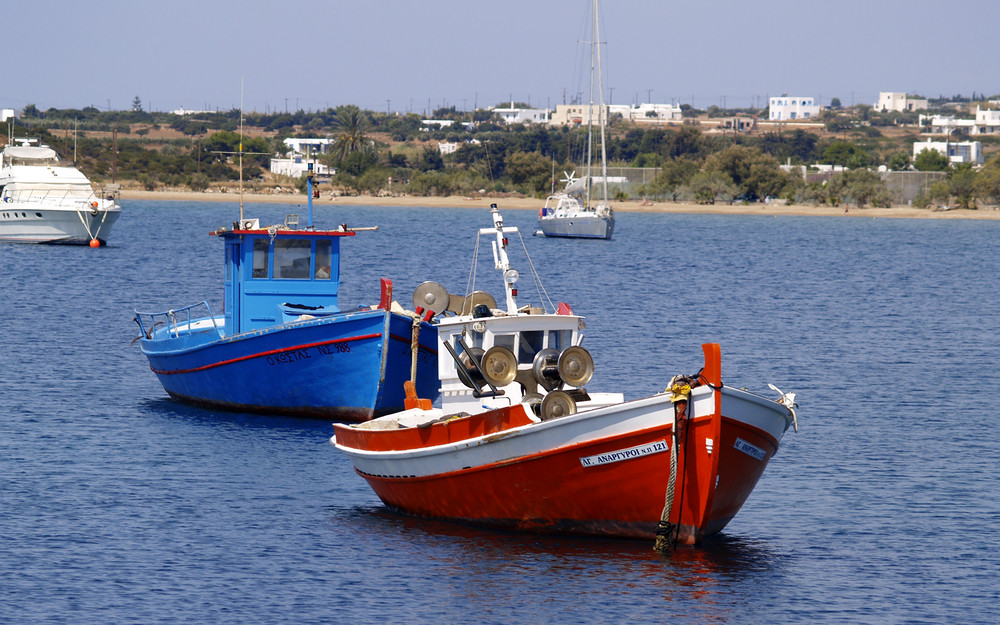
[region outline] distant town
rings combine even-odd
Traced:
[[[766,202],[824,205],[996,208],[1000,203],[1000,96],[976,96],[934,100],[901,92],[880,92],[877,102],[844,107],[836,97],[823,107],[810,95],[770,96],[764,109],[696,109],[686,104],[648,103],[615,106],[573,102],[542,110],[514,101],[468,112],[445,106],[423,115],[370,111],[349,104],[324,110],[269,113],[177,109],[170,112],[146,112],[138,95],[129,111],[101,111],[95,108],[0,110],[0,119],[8,127],[4,139],[32,136],[55,148],[62,158],[72,160],[97,184],[155,190],[227,191],[240,181],[254,192],[304,190],[306,171],[311,168],[318,193],[334,196],[367,195],[534,197],[541,199],[587,174],[587,148],[598,149],[597,125],[604,124],[608,171],[590,173],[607,177],[617,201]]]

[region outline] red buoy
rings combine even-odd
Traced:
[[[96,248],[100,247],[100,241],[96,238],[91,240],[89,244],[91,248]]]

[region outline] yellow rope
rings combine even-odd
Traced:
[[[670,470],[664,505],[656,533],[657,534],[654,544],[654,551],[662,555],[667,554],[673,547],[676,541],[676,527],[668,521],[674,503],[678,464],[677,458],[679,445],[677,412],[675,407],[672,429],[672,438],[670,452]],[[691,389],[690,384],[673,378],[666,391],[671,394],[671,403],[676,406],[677,402],[689,400]]]

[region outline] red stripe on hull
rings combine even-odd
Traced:
[[[270,355],[291,352],[312,347],[377,338],[381,338],[382,333],[370,333],[372,334],[361,335],[311,343],[275,349],[211,363],[203,366],[188,369],[166,370],[160,370],[150,367],[154,373],[164,375],[179,374],[195,372],[209,369],[251,359],[265,357]]]
[[[412,342],[412,338],[398,335],[394,334],[390,334],[391,339],[400,341],[409,344]],[[432,354],[437,355],[437,350],[426,346],[422,344],[418,344],[419,349]]]

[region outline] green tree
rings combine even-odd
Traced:
[[[827,146],[823,152],[822,159],[824,163],[834,165],[840,165],[846,167],[851,167],[853,163],[857,163],[861,160],[867,160],[867,154],[851,142],[843,141],[834,141]]]
[[[679,158],[666,161],[652,185],[653,193],[669,196],[672,201],[676,201],[684,188],[690,181],[693,176],[699,172],[701,164],[690,158]]]
[[[439,149],[433,146],[425,146],[421,155],[421,160],[414,166],[421,171],[444,170],[445,166],[444,161]]]
[[[857,169],[837,173],[829,181],[827,186],[830,197],[836,197],[860,207],[864,207],[869,204],[876,206],[889,206],[889,192],[884,182],[878,174],[865,169]]]
[[[949,161],[946,155],[936,150],[925,148],[918,154],[914,160],[914,167],[919,171],[946,171],[949,166]]]
[[[905,152],[897,152],[890,157],[888,164],[889,168],[893,171],[907,171],[910,167],[910,156]]]
[[[337,108],[335,120],[335,137],[332,147],[332,154],[335,166],[337,165],[350,154],[357,152],[366,152],[375,153],[375,143],[366,134],[371,125],[367,114],[355,105],[345,105]]]
[[[729,175],[719,170],[700,171],[693,176],[689,182],[688,187],[695,201],[700,204],[714,204],[717,199],[728,201],[736,197],[739,193],[739,188],[733,182]]]
[[[781,169],[776,159],[762,152],[757,148],[738,145],[733,145],[706,158],[703,170],[707,172],[716,171],[726,174],[738,190],[738,194],[751,201],[768,196],[777,196],[787,182],[787,176]]]
[[[549,188],[551,177],[551,162],[542,155],[536,152],[516,152],[507,157],[507,173],[514,185],[527,185],[533,192],[544,192]]]
[[[949,171],[948,178],[951,195],[956,198],[961,208],[966,209],[975,208],[975,199],[977,188],[977,172],[973,167],[972,163],[963,163],[957,165]]]
[[[995,204],[1000,204],[1000,153],[984,165],[978,175],[976,192],[978,197],[988,203]]]

